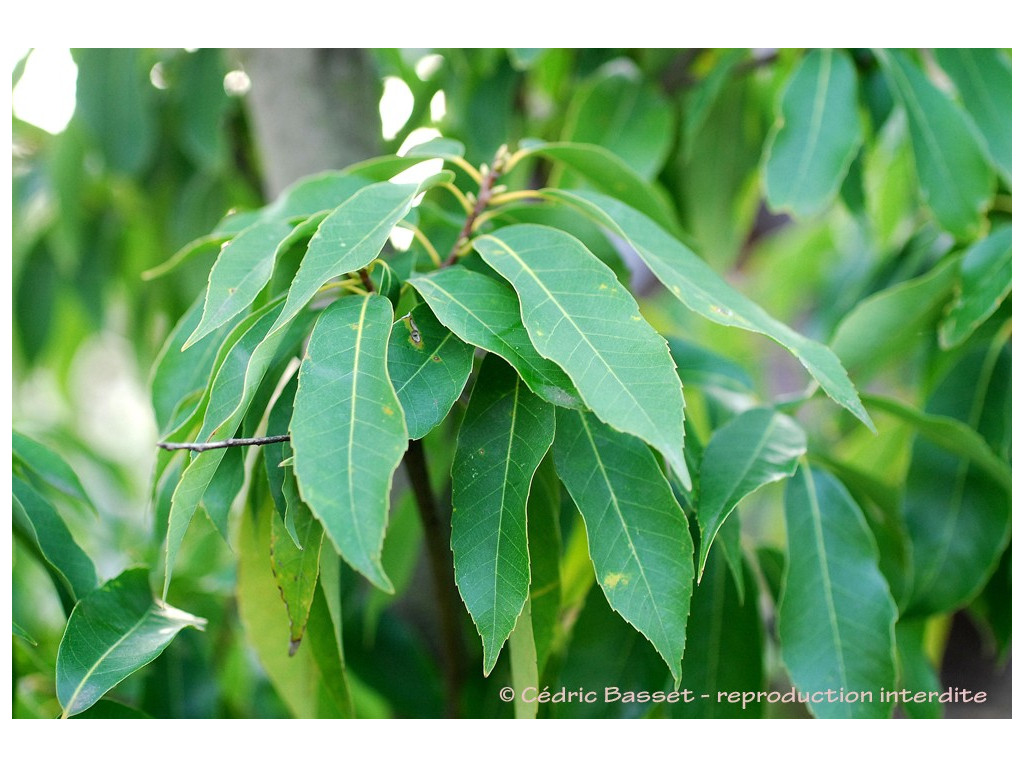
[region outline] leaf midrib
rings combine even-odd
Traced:
[[[491,635],[493,644],[497,635],[497,626],[498,564],[500,556],[502,541],[502,528],[508,484],[508,476],[511,463],[512,445],[514,440],[516,424],[518,413],[520,378],[516,375],[513,392],[513,401],[509,432],[509,437],[505,457],[505,464],[501,488],[501,492],[495,549],[495,563],[492,594],[492,626]],[[527,585],[527,597],[529,593],[529,585]]]

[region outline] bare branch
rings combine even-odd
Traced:
[[[201,452],[208,450],[257,445],[262,445],[290,441],[290,435],[276,435],[263,437],[230,439],[216,442],[198,443],[186,443],[158,442],[158,447],[165,450],[186,450]]]

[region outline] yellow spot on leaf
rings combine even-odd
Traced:
[[[390,407],[386,405],[382,407],[385,414],[385,415],[389,416],[393,416],[394,414],[394,410]]]
[[[628,584],[630,579],[629,575],[619,572],[611,572],[606,574],[603,580],[603,585],[608,589],[613,589],[620,585],[624,586]]]

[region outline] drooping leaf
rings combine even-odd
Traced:
[[[969,460],[998,484],[1008,493],[1011,489],[1011,468],[989,446],[981,435],[965,423],[949,416],[926,413],[892,398],[867,393],[863,399],[867,405],[895,416],[914,427],[921,435],[944,450]]]
[[[292,656],[303,638],[316,587],[319,570],[323,529],[307,509],[300,507],[294,519],[294,526],[299,547],[286,530],[284,522],[279,515],[271,515],[270,550],[271,566],[278,589],[287,607],[290,629],[290,643],[289,652]]]
[[[923,336],[933,334],[937,319],[951,294],[956,277],[957,259],[946,259],[921,277],[902,282],[870,296],[859,303],[843,318],[832,337],[831,346],[848,369],[869,371],[892,358],[906,353],[907,349],[920,342]]]
[[[914,441],[911,463],[905,480],[904,511],[913,551],[913,593],[905,615],[919,616],[950,611],[968,602],[982,589],[996,567],[1009,538],[1011,518],[1011,495],[1006,486],[992,479],[976,462],[963,457],[963,451],[951,452],[923,434]],[[927,403],[926,413],[963,421],[992,443],[1010,427],[1010,351],[1001,347],[1002,339],[998,337],[989,349],[972,350],[939,384]]]
[[[803,466],[787,487],[785,508],[788,552],[778,611],[782,657],[794,683],[800,691],[811,696],[809,707],[816,717],[886,717],[893,705],[880,700],[879,689],[892,690],[896,681],[894,629],[897,611],[878,565],[878,552],[862,514],[844,487],[829,474]],[[845,697],[829,702],[824,694],[828,691],[872,692],[873,701],[860,696],[849,702]]]
[[[944,348],[951,348],[959,345],[998,309],[1011,290],[1012,228],[1008,225],[996,229],[985,239],[972,245],[964,255],[960,265],[960,284],[957,298],[940,328],[940,342]]]
[[[320,689],[325,691],[340,717],[355,718],[355,711],[340,638],[340,603],[337,612],[332,609],[330,603],[334,595],[328,596],[330,588],[319,582],[314,593],[306,631],[315,666],[320,675]],[[333,553],[328,553],[329,560],[339,565],[332,569],[329,565],[323,576],[336,576],[341,560]],[[321,702],[321,711],[328,708]]]
[[[694,580],[693,547],[685,517],[651,451],[638,439],[611,429],[589,414],[559,410],[553,451],[558,474],[584,519],[591,557],[598,582],[610,605],[647,638],[661,655],[678,683],[685,641],[687,618]]]
[[[911,236],[916,225],[916,214],[918,207],[918,192],[905,112],[898,111],[893,112],[875,136],[873,141],[865,148],[863,178],[865,205],[872,240],[879,253],[888,255],[902,247]]]
[[[286,501],[282,489],[286,475],[289,471],[280,466],[286,457],[291,457],[291,450],[286,442],[268,444],[262,447],[262,458],[270,492],[280,517],[285,518]],[[297,378],[293,377],[282,390],[270,410],[267,420],[267,435],[280,435],[287,434],[293,411],[294,400],[297,387]]]
[[[797,423],[790,418],[767,408],[758,408],[741,413],[713,434],[705,449],[700,471],[701,489],[697,513],[701,534],[698,580],[703,573],[711,546],[719,529],[739,502],[760,487],[792,475],[796,469],[798,459],[807,452],[806,435]]]
[[[86,508],[95,511],[92,503],[76,473],[60,455],[46,446],[13,429],[12,432],[12,454],[16,465],[20,464],[31,477],[39,480],[69,497],[83,504]]]
[[[409,281],[424,299],[440,322],[465,342],[498,355],[511,364],[534,393],[556,405],[573,408],[582,407],[582,400],[569,378],[557,364],[541,356],[534,348],[520,315],[519,303],[513,290],[505,284],[457,265],[428,275],[415,277]]]
[[[404,411],[410,439],[420,439],[443,420],[464,388],[472,369],[473,348],[464,343],[451,331],[440,324],[427,305],[419,304],[410,313],[395,322],[388,350],[388,372]]]
[[[66,524],[55,508],[23,479],[14,474],[12,478],[13,508],[13,525],[15,530],[25,537],[68,589],[74,600],[80,600],[94,589],[98,583],[94,563],[74,539]]]
[[[848,56],[841,51],[816,49],[806,55],[791,76],[782,94],[776,117],[776,126],[767,143],[764,167],[764,183],[767,200],[772,209],[789,211],[798,217],[808,217],[821,212],[833,201],[862,141],[857,99],[856,72]]]
[[[567,192],[559,190],[544,190],[546,195],[562,201],[596,220],[629,243],[661,282],[689,309],[716,323],[766,335],[793,353],[830,397],[873,429],[872,423],[838,358],[827,346],[807,338],[770,316],[764,309],[729,285],[692,251],[639,212],[616,200],[593,192]]]
[[[683,120],[683,159],[690,159],[696,138],[702,128],[711,108],[734,72],[736,67],[748,54],[747,49],[737,48],[711,50],[708,54],[717,57],[709,71],[689,92],[684,103]]]
[[[228,538],[228,518],[233,503],[245,484],[245,460],[247,449],[240,447],[226,449],[217,470],[203,494],[201,505],[210,520],[226,542]]]
[[[81,599],[72,612],[58,651],[56,671],[57,695],[66,717],[83,712],[118,683],[156,658],[181,630],[187,627],[204,628],[206,621],[155,599],[150,590],[147,570],[131,568]]]
[[[691,482],[683,454],[684,433],[683,392],[665,340],[643,319],[635,300],[617,281],[611,270],[597,259],[574,237],[547,227],[525,224],[510,226],[472,241],[483,259],[511,283],[519,296],[523,321],[535,349],[565,370],[587,404],[605,423],[647,441],[660,451],[685,486]]]
[[[722,552],[717,550],[711,555],[704,578],[694,591],[688,623],[686,651],[682,664],[682,688],[693,691],[694,699],[691,703],[672,707],[670,711],[674,717],[690,718],[741,717],[749,718],[761,716],[763,706],[760,702],[738,703],[719,698],[718,693],[730,691],[758,691],[763,689],[764,683],[762,663],[764,634],[757,600],[743,598],[730,574]],[[749,568],[742,566],[743,593],[757,595],[757,585]]]
[[[962,239],[970,239],[977,235],[994,189],[994,177],[977,135],[961,109],[927,79],[924,73],[901,51],[879,51],[877,55],[895,94],[906,110],[919,182],[924,200],[943,229]]]
[[[939,64],[954,83],[970,117],[984,139],[986,149],[1003,178],[1009,185],[1011,178],[1012,146],[1012,76],[1010,64],[999,50],[994,48],[936,48],[935,55]]]
[[[338,553],[380,589],[393,590],[380,562],[392,478],[409,442],[402,408],[387,373],[387,348],[393,320],[391,303],[375,293],[364,296],[345,296],[324,310],[314,328],[301,366],[290,431],[300,494],[316,518],[320,520]]]
[[[664,194],[659,194],[625,163],[609,150],[595,145],[571,143],[551,143],[539,142],[520,150],[527,156],[536,154],[563,163],[607,194],[622,201],[627,201],[668,231],[678,233],[679,227],[672,209]]]
[[[400,185],[387,182],[376,183],[361,189],[336,208],[322,223],[309,244],[308,249],[293,280],[283,309],[274,326],[275,331],[294,317],[330,278],[366,267],[381,251],[395,225],[407,214],[417,196],[438,180],[436,176],[416,185]]]
[[[390,518],[381,557],[382,565],[391,580],[395,590],[393,595],[374,589],[367,595],[363,618],[363,631],[366,646],[373,645],[383,611],[403,595],[415,578],[423,543],[423,532],[414,496],[411,490],[400,495],[390,511]]]
[[[484,675],[489,675],[505,642],[514,628],[529,594],[530,572],[527,532],[527,501],[533,475],[555,437],[554,407],[532,394],[510,367],[498,357],[488,355],[481,368],[459,433],[452,471],[452,540],[456,583],[484,644]]]

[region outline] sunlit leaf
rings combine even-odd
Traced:
[[[12,432],[12,454],[16,465],[20,464],[31,477],[39,480],[67,496],[80,502],[88,509],[95,511],[92,503],[76,473],[60,455],[46,446],[13,429]]]
[[[957,298],[940,328],[940,341],[945,348],[951,348],[960,344],[997,310],[1011,290],[1012,228],[1008,225],[996,229],[986,238],[972,245],[964,255],[960,265],[961,279]]]
[[[56,670],[57,694],[66,718],[87,709],[116,684],[155,659],[183,628],[189,627],[204,628],[206,620],[177,609],[152,597],[146,569],[132,569],[124,572],[87,595],[77,604],[69,619],[58,653]]]

